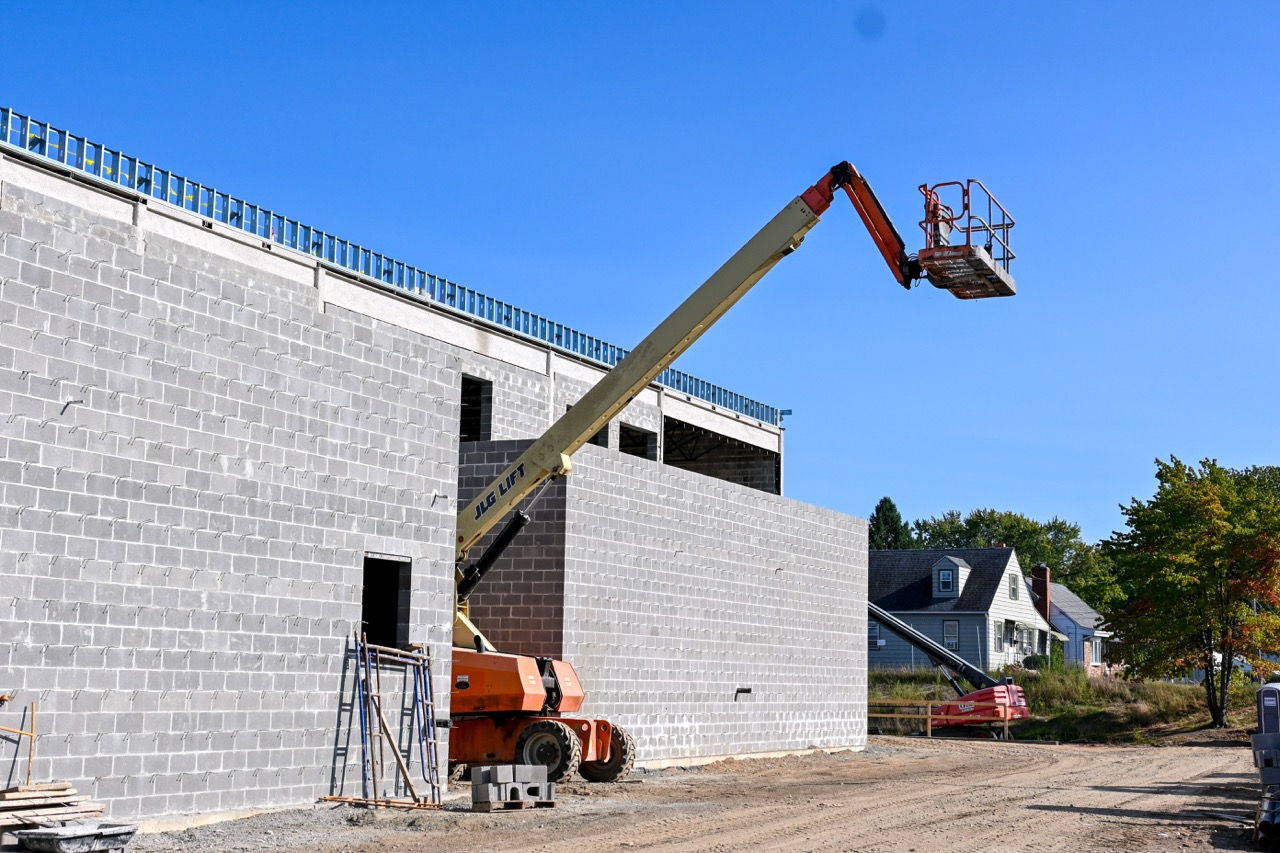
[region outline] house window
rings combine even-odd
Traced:
[[[957,620],[944,620],[942,624],[944,644],[947,649],[955,650],[958,649],[958,639],[959,633]]]
[[[1102,639],[1095,637],[1089,639],[1090,665],[1101,666],[1103,662],[1102,657]]]
[[[1030,655],[1035,653],[1033,634],[1032,630],[1028,628],[1023,628],[1018,631],[1018,645],[1020,654],[1025,655]]]
[[[994,648],[998,652],[1004,652],[1004,643],[1003,624],[999,620],[993,623]]]
[[[1009,598],[1012,600],[1019,600],[1019,588],[1022,576],[1015,574],[1009,576]]]
[[[940,592],[948,593],[954,591],[954,579],[953,570],[947,569],[943,569],[939,571],[938,581]]]
[[[878,651],[881,646],[879,623],[874,621],[868,621],[868,649],[871,651]]]

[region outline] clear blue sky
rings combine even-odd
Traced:
[[[910,519],[986,506],[1078,522],[1091,542],[1122,525],[1118,504],[1153,494],[1154,457],[1215,458],[1227,465],[1275,464],[1280,404],[1276,378],[1280,51],[1275,3],[652,3],[365,3],[359,12],[324,3],[5,4],[6,57],[0,102],[619,344],[632,346],[777,210],[843,158],[866,174],[914,250],[920,182],[980,177],[1015,215],[1017,298],[963,303],[927,286],[907,294],[890,277],[851,208],[837,205],[805,242],[677,364],[683,370],[796,413],[786,421],[786,492],[793,497],[865,517],[884,494]]]

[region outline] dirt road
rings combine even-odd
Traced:
[[[618,785],[560,785],[557,808],[486,814],[470,813],[464,785],[443,811],[410,814],[328,807],[279,813],[166,835],[139,836],[131,851],[323,851],[327,853],[381,853],[394,850],[489,851],[496,853],[631,851],[885,851],[1050,851],[1251,850],[1247,826],[1205,812],[1251,816],[1260,792],[1248,749],[1233,743],[1167,747],[1052,746],[874,737],[866,752],[722,762],[700,769],[641,773]]]

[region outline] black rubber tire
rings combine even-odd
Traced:
[[[530,765],[544,765],[547,769],[547,782],[558,782],[571,777],[579,768],[582,752],[581,743],[575,733],[565,723],[549,720],[541,720],[528,725],[517,739],[515,763]]]
[[[610,758],[605,761],[581,762],[578,772],[586,781],[601,783],[616,782],[626,777],[634,766],[636,755],[635,743],[633,737],[625,728],[614,725],[610,740]]]

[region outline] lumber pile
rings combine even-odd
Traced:
[[[104,807],[79,794],[68,782],[55,782],[41,784],[21,785],[0,791],[0,831],[22,826],[43,826],[53,823],[100,817],[103,813]]]

